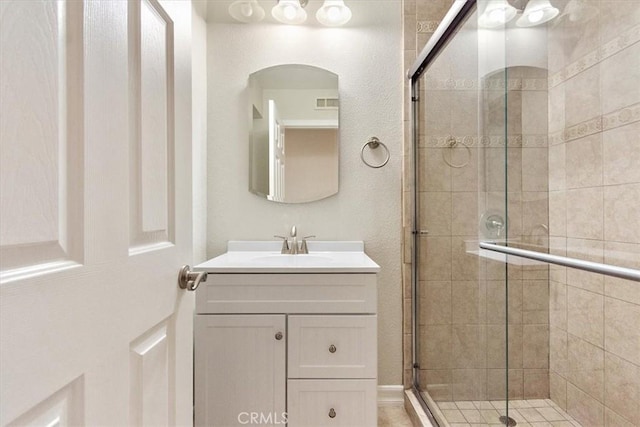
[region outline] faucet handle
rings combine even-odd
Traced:
[[[293,227],[292,225],[291,231],[290,233],[291,237],[296,237],[297,235],[297,229],[295,225]]]
[[[304,254],[308,254],[307,239],[317,237],[314,235],[311,235],[303,237],[301,245],[300,253]]]
[[[276,235],[273,236],[277,238],[283,239],[283,243],[281,251],[281,254],[285,254],[289,253],[289,247],[288,238],[284,236]]]

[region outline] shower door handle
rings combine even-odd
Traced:
[[[413,233],[411,234],[418,235],[427,235],[429,234],[428,230],[415,230],[411,232]]]

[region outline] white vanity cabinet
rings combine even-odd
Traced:
[[[201,284],[196,295],[195,366],[195,425],[200,426],[287,425],[291,427],[308,426],[375,426],[377,422],[377,360],[376,271],[349,273],[340,272],[276,273],[239,273],[219,272],[211,268],[207,281]]]

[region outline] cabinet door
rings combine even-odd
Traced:
[[[285,364],[286,340],[285,331],[286,319],[284,315],[196,315],[195,353],[195,424],[203,426],[237,426],[246,425],[252,418],[259,421],[260,425],[282,425],[285,410],[285,397],[286,377]]]

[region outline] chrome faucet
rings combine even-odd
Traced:
[[[297,230],[296,225],[292,226],[290,234],[292,239],[289,254],[294,254],[294,255],[299,253],[299,248],[297,238]]]
[[[299,245],[297,238],[297,229],[295,225],[291,229],[290,235],[291,239],[291,243],[286,236],[275,235],[273,236],[283,240],[283,244],[281,250],[281,254],[289,254],[293,255],[300,254],[308,254],[307,239],[316,237],[315,235],[305,236]]]

